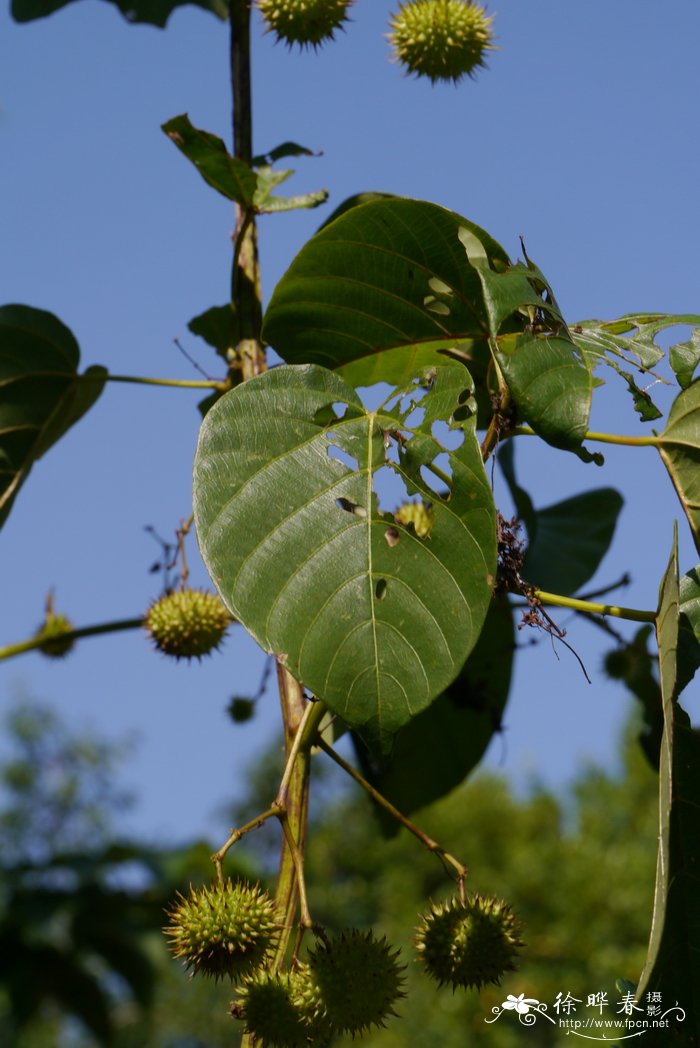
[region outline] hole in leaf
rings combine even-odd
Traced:
[[[460,393],[458,397],[458,403],[461,405],[467,402],[473,394],[473,390],[467,388]]]
[[[400,533],[398,529],[394,527],[388,527],[385,532],[384,537],[388,545],[392,548],[397,545],[400,540]]]
[[[384,578],[379,578],[375,585],[375,598],[378,600],[383,600],[386,594],[387,588],[387,580]]]
[[[408,500],[409,493],[402,479],[396,470],[390,464],[377,469],[373,476],[373,487],[382,506],[396,506]]]
[[[343,419],[347,410],[348,405],[343,402],[336,402],[332,404],[336,418],[339,420]]]
[[[447,422],[440,420],[436,420],[431,427],[431,436],[443,447],[449,450],[455,450],[463,444],[465,438],[463,430],[451,428]]]
[[[357,459],[336,445],[332,444],[327,447],[327,453],[330,458],[337,460],[356,472],[359,470],[359,465]]]
[[[451,481],[453,474],[452,466],[449,453],[445,451],[440,453],[433,459],[431,464],[444,473]]]
[[[454,421],[463,421],[468,419],[473,415],[473,410],[466,404],[455,409],[452,417]]]
[[[426,485],[437,497],[443,501],[448,501],[451,495],[449,489],[444,482],[434,475],[426,465],[421,465],[420,470],[421,477]]]
[[[417,404],[404,420],[404,424],[409,428],[416,429],[422,424],[425,414],[425,408]]]
[[[353,514],[359,517],[366,517],[367,513],[366,509],[348,499],[343,497],[340,497],[335,500],[337,507],[345,511]]]

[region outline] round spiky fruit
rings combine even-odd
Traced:
[[[359,1033],[373,1026],[382,1026],[387,1017],[395,1014],[393,1006],[404,994],[402,990],[404,967],[398,963],[399,950],[393,951],[385,938],[376,939],[371,931],[365,932],[350,930],[320,945],[308,955],[308,978],[300,984],[297,991],[314,1014],[325,1018],[335,1032]]]
[[[228,880],[224,883],[196,889],[191,887],[188,897],[179,895],[178,902],[169,913],[170,923],[164,930],[175,956],[183,959],[187,967],[195,974],[201,973],[218,979],[229,976],[235,983],[252,973],[265,962],[276,941],[279,924],[274,904],[267,894],[257,886]]]
[[[518,949],[523,945],[519,938],[520,923],[508,904],[501,900],[476,894],[464,902],[457,898],[435,906],[423,917],[417,930],[416,945],[419,957],[425,964],[427,972],[441,984],[451,984],[453,988],[478,988],[487,983],[498,983],[505,972],[514,969]]]
[[[347,19],[347,13],[354,0],[257,0],[257,5],[267,25],[267,30],[275,33],[278,39],[290,46],[296,44],[302,47],[311,46],[315,48],[327,41],[333,39],[335,30],[341,28]]]
[[[319,1048],[330,1041],[333,1031],[323,1016],[315,1012],[303,991],[305,982],[308,978],[308,968],[301,964],[296,970],[284,972],[261,971],[245,981],[232,1008],[232,1014],[245,1021],[247,1032],[252,1034],[266,1048],[307,1048],[311,1044]]]
[[[45,655],[52,658],[63,658],[71,651],[75,643],[74,638],[65,636],[74,630],[73,624],[66,615],[48,610],[44,622],[35,634],[36,638],[42,640],[39,650]]]
[[[429,77],[432,81],[445,80],[457,82],[465,76],[473,76],[480,67],[484,67],[486,52],[493,49],[492,38],[492,16],[488,16],[481,6],[468,0],[407,0],[391,18],[388,37],[393,49],[395,59],[404,65],[409,73]]]
[[[178,658],[200,658],[218,647],[233,619],[218,595],[200,590],[187,589],[173,592],[154,602],[147,612],[144,623],[156,646],[164,654]]]
[[[394,514],[396,521],[406,526],[412,525],[417,536],[424,539],[428,537],[434,524],[434,512],[430,505],[420,501],[404,503]]]

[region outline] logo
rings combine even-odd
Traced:
[[[509,994],[501,1005],[493,1006],[492,1017],[483,1021],[488,1024],[494,1023],[505,1015],[509,1015],[524,1026],[534,1026],[540,1018],[565,1031],[569,1035],[589,1040],[617,1042],[640,1037],[651,1031],[670,1029],[672,1024],[684,1022],[686,1014],[677,1001],[671,1006],[664,1009],[661,992],[647,991],[642,1003],[638,1002],[633,992],[624,992],[616,1002],[609,1001],[607,992],[597,991],[589,994],[584,998],[576,998],[568,991],[564,994],[559,992],[551,1007],[545,1002],[521,994],[517,996]]]

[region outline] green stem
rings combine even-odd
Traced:
[[[534,589],[531,594],[541,603],[568,608],[575,611],[584,613],[615,617],[635,621],[652,623],[656,621],[656,612],[601,603],[593,602]]]
[[[605,433],[594,431],[587,431],[583,439],[598,442],[616,445],[633,446],[658,446],[663,444],[663,437],[656,435],[638,437]],[[534,436],[538,435],[528,426],[518,426],[509,431],[509,435]]]
[[[414,836],[431,852],[437,855],[444,865],[452,867],[456,871],[458,883],[462,884],[468,872],[468,868],[443,849],[439,844],[425,833],[402,813],[370,783],[350,764],[343,759],[323,738],[319,737],[316,741],[316,745],[321,749],[365,790],[372,799]]]
[[[123,375],[88,373],[84,373],[75,376],[76,381],[87,382],[116,382],[154,386],[170,387],[188,389],[204,389],[225,391],[229,389],[229,381],[201,380],[181,380]]]
[[[59,640],[69,642],[91,636],[133,629],[142,628],[145,620],[141,617],[132,619],[120,620],[81,628],[63,632],[52,637],[37,635],[25,641],[0,648],[0,660],[7,659],[23,653],[39,649],[48,642]]]

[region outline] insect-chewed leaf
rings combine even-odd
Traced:
[[[283,658],[290,671],[372,744],[386,748],[393,733],[433,700],[456,676],[478,637],[490,603],[495,572],[495,512],[475,433],[473,390],[467,371],[450,367],[433,370],[421,406],[421,424],[409,426],[416,401],[367,412],[353,389],[330,371],[312,365],[275,368],[224,395],[203,422],[195,463],[194,506],[200,545],[212,578],[231,611],[265,649]],[[427,538],[380,509],[373,483],[376,471],[387,464],[409,489],[433,505],[434,523]],[[449,453],[431,431],[439,419],[465,432],[462,445]],[[434,459],[447,453],[451,475],[437,468]]]

